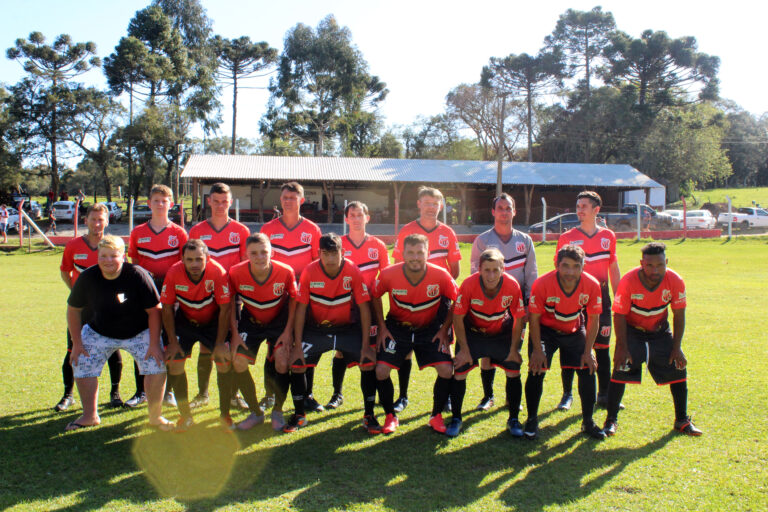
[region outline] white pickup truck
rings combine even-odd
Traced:
[[[761,208],[748,207],[738,208],[738,209],[730,214],[726,212],[719,215],[717,220],[718,224],[726,226],[731,220],[735,227],[743,228],[756,227],[768,227],[768,211]]]

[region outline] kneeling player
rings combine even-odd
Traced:
[[[341,352],[349,366],[359,365],[361,370],[361,386],[365,408],[363,425],[371,434],[380,433],[381,429],[374,415],[376,384],[373,370],[375,366],[375,354],[369,343],[371,316],[369,304],[370,296],[359,269],[349,260],[343,258],[341,238],[333,232],[321,236],[319,243],[320,259],[307,266],[301,274],[296,298],[297,302],[294,325],[294,347],[291,356],[291,383],[295,412],[283,428],[283,432],[293,432],[306,424],[304,399],[306,391],[305,369],[315,366],[324,352],[335,350]]]
[[[390,309],[385,322],[380,300],[374,303],[379,330],[376,375],[380,402],[386,414],[385,423],[382,430],[385,435],[394,432],[399,425],[393,405],[394,388],[389,375],[392,368],[399,369],[411,351],[415,353],[420,369],[433,365],[437,373],[434,389],[432,413],[428,425],[438,433],[446,433],[446,427],[441,414],[452,390],[453,364],[449,345],[451,340],[450,327],[452,320],[452,302],[457,299],[458,287],[446,270],[426,262],[429,252],[427,237],[420,234],[412,234],[405,237],[402,247],[404,262],[390,266],[383,270],[375,286],[374,297],[378,299],[386,293],[390,293]],[[460,417],[455,417],[457,425],[456,434],[461,425]],[[446,312],[443,323],[441,309]]]
[[[536,280],[533,285],[529,305],[530,320],[529,367],[530,371],[525,388],[528,416],[524,429],[524,437],[534,439],[538,433],[538,408],[542,392],[545,373],[550,367],[554,352],[560,350],[561,368],[577,370],[578,386],[582,407],[582,431],[596,439],[604,439],[605,435],[592,419],[596,397],[596,381],[594,373],[597,365],[592,349],[598,330],[600,313],[602,309],[602,295],[598,281],[590,275],[583,272],[584,252],[579,246],[567,245],[559,250],[556,258],[557,268]],[[585,329],[582,310],[586,310],[587,324]]]
[[[520,353],[521,335],[524,322],[525,310],[522,292],[519,284],[514,278],[504,272],[504,257],[498,249],[493,248],[484,251],[479,258],[479,271],[469,277],[462,283],[454,311],[453,323],[457,340],[457,352],[454,362],[457,391],[453,406],[454,416],[460,415],[462,403],[466,388],[466,378],[468,373],[477,366],[480,359],[488,357],[492,366],[503,368],[507,374],[506,395],[509,414],[507,425],[509,432],[516,437],[523,437],[522,424],[517,420],[522,393],[520,377],[520,365],[522,361]],[[446,434],[453,435],[450,425]]]
[[[643,247],[641,265],[626,274],[620,281],[613,304],[614,322],[617,342],[614,357],[614,370],[608,390],[608,413],[604,428],[605,435],[612,436],[617,432],[617,418],[626,383],[639,384],[641,380],[642,364],[646,363],[650,374],[658,385],[670,385],[675,411],[675,429],[687,435],[698,436],[703,432],[695,427],[687,413],[687,361],[681,349],[682,339],[685,327],[686,292],[684,282],[678,274],[667,268],[666,247],[663,243],[653,242]],[[668,306],[673,310],[673,330],[669,331]]]
[[[272,428],[281,431],[285,423],[282,411],[290,383],[288,371],[288,359],[293,339],[293,327],[296,305],[296,289],[294,272],[289,266],[271,259],[272,248],[268,236],[262,233],[249,235],[246,241],[247,260],[230,268],[230,280],[232,293],[236,294],[244,305],[237,321],[236,307],[231,317],[231,348],[236,378],[249,404],[255,403],[255,388],[247,366],[254,363],[262,342],[266,340],[268,349],[266,357],[274,362],[277,372],[275,398],[272,414]],[[251,415],[248,419],[238,424],[238,428],[245,430],[257,425],[264,417]]]

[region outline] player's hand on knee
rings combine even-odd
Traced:
[[[164,360],[167,362],[179,357],[184,358],[185,354],[177,340],[169,342],[169,343],[165,350],[164,356]]]
[[[519,351],[513,350],[511,350],[505,361],[516,362],[514,363],[521,364],[522,362],[522,357]]]
[[[245,345],[244,341],[240,333],[233,330],[231,334],[230,345],[230,350],[232,359],[234,359],[237,353],[238,348]]]
[[[144,358],[145,360],[149,360],[151,358],[155,359],[156,363],[160,366],[164,366],[165,362],[163,350],[161,346],[150,344],[150,345]]]
[[[275,343],[275,350],[280,347],[286,346],[287,347],[291,347],[293,344],[293,333],[289,330],[282,333],[277,339]]]
[[[590,374],[594,374],[598,366],[594,352],[590,350],[589,352],[582,355],[581,361],[581,365],[587,367]]]
[[[454,361],[454,368],[458,369],[463,367],[466,365],[471,365],[472,360],[471,356],[468,350],[459,350],[455,356]]]
[[[676,369],[680,370],[684,370],[687,365],[687,360],[684,354],[680,348],[676,349],[673,349],[670,355],[669,363],[674,365]]]
[[[361,351],[361,359],[360,363],[366,362],[366,360],[372,362],[376,363],[376,351],[368,344],[366,342]]]
[[[82,345],[77,346],[73,346],[70,355],[70,363],[72,366],[76,366],[80,357],[80,356],[89,357],[88,353]]]
[[[546,363],[546,358],[545,354],[541,351],[534,350],[530,356],[529,365],[529,369],[532,374],[536,375],[540,374],[544,372],[544,367]]]
[[[214,349],[213,354],[214,361],[220,364],[228,363],[231,362],[231,353],[229,349],[226,344],[217,344]]]
[[[625,347],[617,345],[615,349],[613,361],[615,369],[626,366],[630,366],[633,362],[632,358],[629,352]]]
[[[385,325],[385,327],[380,328],[377,337],[377,349],[384,349],[386,345],[387,339],[395,339]]]

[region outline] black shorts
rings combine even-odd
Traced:
[[[583,327],[575,332],[570,334],[561,333],[544,325],[540,325],[541,339],[541,345],[546,357],[546,365],[545,370],[549,370],[555,352],[560,350],[560,365],[562,369],[570,369],[579,370],[589,368],[581,364],[581,360],[586,346],[586,333]],[[532,351],[532,346],[529,342],[528,352],[529,358]]]
[[[411,330],[398,324],[397,322],[387,319],[386,324],[388,329],[395,339],[389,339],[385,341],[385,346],[378,351],[377,356],[378,361],[392,368],[399,370],[410,352],[414,352],[420,369],[441,364],[452,364],[452,358],[450,353],[446,353],[440,350],[438,342],[432,340],[441,326],[436,322],[424,328],[416,330]]]
[[[373,367],[375,362],[368,359],[361,361],[361,333],[357,325],[329,330],[314,329],[308,326],[304,330],[302,342],[303,352],[303,359],[298,359],[291,364],[291,368],[300,368],[315,367],[323,353],[330,351],[339,351],[348,367],[358,366],[365,367]]]
[[[602,293],[602,305],[603,309],[599,317],[599,324],[598,333],[593,348],[598,349],[608,349],[610,345],[612,326],[611,298],[609,288],[607,282],[601,287]]]
[[[201,325],[190,320],[178,309],[175,316],[175,328],[180,347],[184,353],[183,358],[178,353],[173,355],[171,361],[175,362],[182,361],[190,357],[192,349],[195,343],[199,342],[212,353],[215,347],[216,338],[218,330],[218,316],[212,321],[207,324]]]
[[[673,345],[672,333],[668,328],[659,332],[644,332],[627,325],[627,344],[633,363],[624,367],[614,367],[611,381],[619,383],[640,384],[642,375],[642,364],[646,362],[650,375],[658,385],[664,385],[687,381],[687,369],[679,370],[669,360]]]
[[[520,364],[516,362],[506,360],[511,349],[512,343],[512,330],[508,329],[497,334],[490,336],[470,328],[466,329],[467,342],[473,362],[456,369],[455,373],[460,375],[465,374],[477,367],[479,363],[479,359],[486,357],[490,358],[491,365],[495,367],[501,368],[508,372],[519,374],[520,368]],[[457,344],[457,350],[461,349]]]
[[[247,311],[243,310],[243,313],[238,323],[238,331],[246,346],[238,346],[237,355],[248,360],[250,365],[254,363],[261,345],[265,340],[267,343],[267,360],[274,360],[274,347],[275,343],[284,330],[286,324],[285,319],[277,318],[268,325],[264,325],[257,322]]]

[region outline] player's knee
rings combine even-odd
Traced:
[[[180,375],[184,373],[185,368],[184,361],[172,361],[167,364],[170,375]]]
[[[248,361],[245,357],[238,356],[234,358],[232,365],[236,373],[241,373],[248,369]]]
[[[452,365],[448,364],[440,364],[435,367],[436,371],[439,377],[449,379],[453,376],[453,369]]]
[[[375,370],[377,379],[380,380],[384,380],[388,378],[389,378],[390,372],[390,368],[387,366],[382,364],[378,364]]]

